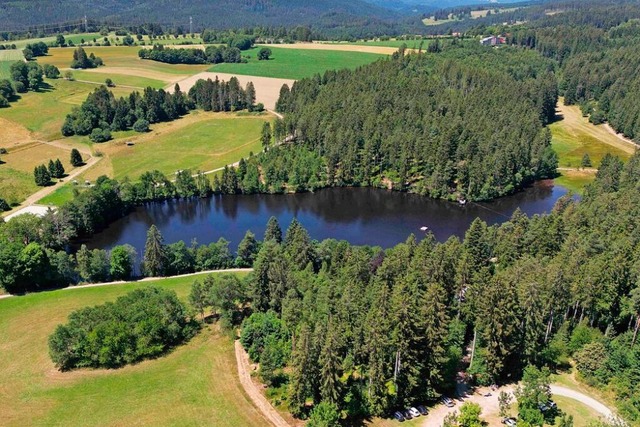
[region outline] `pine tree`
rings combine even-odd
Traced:
[[[320,393],[323,401],[338,405],[340,401],[340,391],[341,361],[339,353],[339,345],[338,338],[339,334],[336,324],[330,320],[329,323],[325,341],[320,354],[319,365],[320,363]]]
[[[259,244],[255,238],[255,235],[251,231],[247,231],[244,237],[240,243],[237,250],[237,254],[236,265],[241,268],[244,267],[249,267],[253,266],[255,260],[259,249]]]
[[[155,225],[153,225],[148,229],[144,255],[144,271],[147,276],[155,277],[162,276],[166,273],[168,265],[167,251],[161,233]]]
[[[57,173],[55,165],[55,163],[50,159],[48,164],[47,169],[51,177],[56,178],[57,178]]]
[[[276,217],[272,216],[269,220],[264,234],[264,241],[273,240],[279,244],[282,242],[282,231],[280,227],[279,223]]]
[[[301,270],[305,268],[309,262],[315,262],[315,254],[309,234],[295,218],[294,218],[287,230],[284,242],[285,252],[290,256],[297,268]]]
[[[81,155],[79,151],[78,150],[74,148],[71,152],[70,162],[72,166],[77,167],[81,166],[83,164],[83,160]]]
[[[272,136],[271,125],[268,121],[263,124],[262,130],[261,141],[264,151],[267,151],[272,141]]]
[[[55,169],[56,173],[55,176],[56,178],[60,178],[64,177],[65,171],[65,170],[60,159],[56,159],[55,164]]]

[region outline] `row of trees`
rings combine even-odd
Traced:
[[[152,49],[142,49],[138,52],[138,56],[142,59],[146,59],[173,64],[199,64],[238,63],[243,62],[241,51],[237,47],[217,46],[207,46],[204,50],[197,48],[165,48],[164,45],[154,45]]]
[[[51,183],[51,179],[54,178],[58,179],[65,177],[65,170],[60,160],[56,159],[56,161],[49,160],[48,166],[42,165],[35,167],[34,172],[34,177],[36,185],[41,186],[47,186]]]

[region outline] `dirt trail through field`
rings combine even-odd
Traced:
[[[188,92],[190,88],[194,86],[197,81],[201,79],[210,79],[215,80],[217,78],[223,81],[227,81],[232,77],[236,77],[240,84],[243,88],[248,82],[253,82],[256,92],[256,99],[258,103],[262,103],[269,110],[275,110],[275,105],[279,97],[280,90],[284,84],[293,85],[294,80],[263,77],[238,75],[223,73],[207,72],[203,72],[181,80],[177,82],[182,92]],[[169,92],[173,92],[173,84],[166,87]]]
[[[248,356],[237,339],[235,342],[235,353],[237,362],[237,366],[240,382],[245,392],[264,416],[273,426],[280,427],[292,427],[273,407],[251,379],[250,370],[251,372]]]

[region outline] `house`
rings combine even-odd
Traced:
[[[499,45],[507,43],[506,42],[506,38],[501,36],[490,36],[480,40],[480,44],[486,46],[495,46]]]

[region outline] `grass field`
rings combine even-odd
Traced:
[[[157,38],[152,40],[147,36],[143,36],[142,41],[146,44],[182,44],[186,42],[197,43],[201,43],[202,41],[198,35],[192,39],[189,35],[185,38],[181,37],[177,39],[172,36],[166,36],[169,38]],[[75,34],[64,35],[66,42],[72,41],[76,45],[81,45],[83,39],[85,44],[92,43],[94,39],[101,44],[104,40],[104,36],[98,33],[81,33]],[[8,42],[4,42],[10,44],[15,44],[18,50],[23,49],[27,44],[41,41],[47,44],[55,43],[56,37],[54,36],[48,36],[50,37],[28,39]],[[115,32],[110,32],[107,37],[113,45],[117,42]],[[131,35],[137,43],[138,41],[136,35]],[[118,38],[122,41],[122,36]]]
[[[23,54],[21,50],[0,50],[0,61],[20,61],[24,59],[24,58]]]
[[[9,79],[10,77],[10,68],[11,64],[15,61],[8,61],[4,60],[6,61],[0,61],[0,79]]]
[[[576,400],[561,396],[554,395],[552,398],[557,404],[559,409],[566,415],[573,416],[574,423],[574,427],[588,427],[590,423],[599,419],[600,415],[598,412]],[[556,423],[559,424],[559,419]]]
[[[36,134],[36,138],[48,141],[58,139],[62,137],[60,130],[66,116],[71,110],[73,106],[79,106],[86,98],[87,94],[95,89],[95,85],[61,79],[47,80],[48,87],[38,92],[29,92],[25,94],[21,94],[21,98],[16,102],[11,103],[9,108],[0,109],[0,117],[8,120]],[[117,87],[112,90],[116,96],[123,96],[128,94],[133,90]]]
[[[97,69],[91,71],[79,70],[71,71],[75,80],[93,82],[97,84],[104,84],[106,79],[109,78],[113,81],[116,86],[121,85],[131,86],[143,89],[147,87],[158,89],[164,88],[167,84],[167,82],[160,80],[132,75],[128,76],[109,72],[109,70]]]
[[[138,54],[140,47],[135,46],[127,47],[119,46],[117,47],[112,46],[108,47],[84,47],[87,55],[93,53],[104,60],[105,67],[100,69],[102,71],[114,68],[121,69],[119,74],[128,75],[140,76],[151,78],[155,75],[158,80],[163,80],[169,77],[182,76],[187,76],[204,70],[209,66],[205,65],[171,64],[167,64],[155,61],[139,59]],[[42,64],[52,64],[61,69],[69,68],[72,60],[73,52],[74,48],[51,48],[47,56],[38,58],[38,62]]]
[[[99,174],[107,173],[117,178],[129,177],[135,179],[145,172],[157,169],[169,176],[179,169],[186,169],[206,171],[216,169],[235,162],[253,152],[258,153],[262,148],[259,140],[260,132],[264,122],[271,120],[271,115],[243,115],[200,112],[196,111],[176,121],[154,125],[152,132],[128,138],[120,139],[96,147],[105,154],[104,164],[91,171],[87,177],[94,180]],[[134,141],[135,146],[126,146],[125,141]],[[111,162],[111,171],[107,168]]]
[[[10,205],[16,204],[27,198],[31,194],[35,193],[38,189],[34,181],[33,172],[24,172],[9,167],[5,164],[0,164],[0,198],[3,198]]]
[[[398,48],[404,44],[410,49],[419,49],[422,42],[424,50],[432,40],[426,39],[421,39],[419,40],[384,40],[360,41],[350,44],[354,44],[364,46],[376,46]]]
[[[242,53],[246,56],[249,56],[248,63],[234,64],[218,64],[210,68],[208,71],[245,75],[291,79],[299,79],[312,76],[318,73],[323,73],[328,70],[348,68],[352,69],[375,61],[385,55],[369,53],[321,50],[289,49],[285,48],[270,47],[273,53],[271,59],[267,61],[257,61],[258,47]]]
[[[62,373],[56,370],[48,356],[47,339],[57,325],[65,321],[70,312],[77,309],[110,301],[134,289],[153,284],[175,290],[180,298],[185,300],[194,277],[140,283],[48,292],[0,300],[0,375],[3,380],[0,384],[0,411],[3,426],[38,425],[93,426],[158,425],[176,426],[225,425],[246,426],[265,425],[265,421],[244,395],[237,377],[232,340],[218,333],[215,326],[208,326],[189,342],[163,357],[115,370],[80,370]]]
[[[617,156],[626,161],[635,151],[634,147],[608,131],[603,125],[596,126],[588,122],[587,118],[583,117],[578,106],[565,106],[562,99],[559,102],[558,114],[563,118],[549,125],[552,135],[552,146],[558,155],[560,168],[577,168],[581,166],[581,161],[585,153],[589,155],[594,168],[598,167],[604,155],[608,153]],[[574,191],[580,192],[584,186],[593,180],[595,173],[586,171],[561,171],[562,175],[556,182]]]
[[[47,196],[41,199],[37,202],[38,204],[58,206],[61,206],[65,203],[72,200],[75,196],[74,191],[77,188],[80,192],[83,187],[76,187],[71,184],[67,184],[58,188],[54,192]]]

